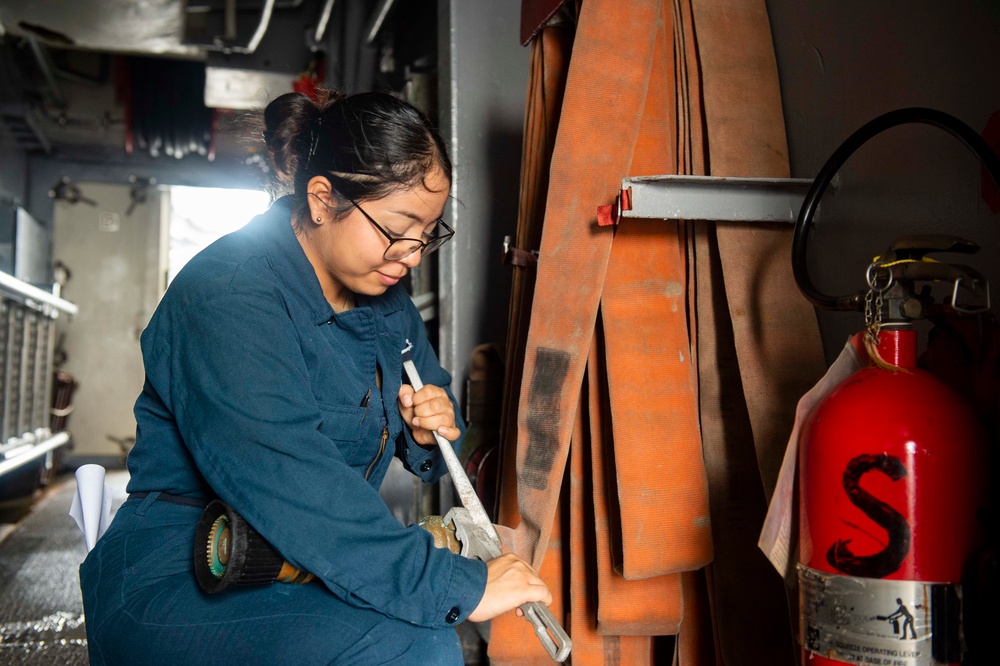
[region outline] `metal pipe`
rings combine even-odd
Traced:
[[[13,296],[50,306],[69,315],[78,315],[78,306],[43,290],[26,283],[0,270],[0,291],[4,291]]]
[[[0,461],[0,476],[15,469],[35,460],[49,452],[69,442],[69,432],[63,431],[33,446],[31,450],[2,461]]]
[[[32,132],[35,138],[41,146],[46,155],[50,155],[54,152],[51,143],[37,119],[35,111],[29,107],[25,107],[23,113],[23,119],[25,123]]]
[[[367,30],[366,42],[369,46],[375,42],[394,3],[394,0],[382,0],[380,5],[377,9]]]
[[[13,341],[14,331],[15,307],[19,307],[0,296],[0,335],[3,343],[0,347],[0,353],[3,357],[0,390],[0,447],[14,436],[10,415],[13,395],[12,387],[16,378],[16,374],[14,366],[14,348]]]
[[[47,52],[39,41],[40,40],[30,36],[26,38],[30,45],[33,54],[51,92],[53,97],[53,101],[60,107],[66,107],[66,102],[61,93],[53,72],[54,69],[49,60]]]
[[[335,0],[326,0],[318,22],[314,37],[314,42],[319,43],[324,39],[326,30]]]
[[[252,36],[245,49],[244,53],[254,53],[267,30],[276,0],[266,0],[264,7],[262,11],[261,20],[253,36]]]
[[[227,40],[234,40],[237,36],[237,13],[236,9],[237,0],[225,0],[223,12],[224,13],[223,26],[223,37]]]

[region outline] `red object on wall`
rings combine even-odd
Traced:
[[[819,573],[814,579],[824,581],[817,589],[833,589],[843,581],[876,589],[871,579],[959,584],[965,567],[977,552],[983,532],[976,513],[988,502],[988,455],[986,434],[972,410],[955,391],[933,375],[916,367],[916,332],[911,330],[882,330],[879,349],[884,359],[909,371],[893,372],[873,367],[862,369],[843,382],[813,411],[804,428],[799,457],[800,509],[800,564]],[[812,622],[814,645],[865,645],[849,624],[841,638],[818,637],[817,625],[832,636],[838,631],[820,622]],[[803,639],[803,662],[810,665],[862,663],[828,658],[839,653],[807,650],[808,639]],[[880,606],[888,616],[898,600],[894,595]],[[875,643],[864,649],[878,655],[881,648]]]
[[[993,212],[1000,212],[1000,192],[997,188],[986,169],[982,168],[982,196]],[[986,142],[992,147],[994,151],[1000,154],[1000,111],[996,111],[988,121],[982,135]]]
[[[318,89],[324,84],[325,78],[325,59],[322,54],[317,54],[310,62],[306,70],[300,73],[293,82],[293,92],[304,94],[314,101],[318,100]]]

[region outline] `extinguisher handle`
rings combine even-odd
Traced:
[[[863,298],[859,299],[858,294],[836,297],[825,294],[815,287],[809,275],[806,253],[810,228],[821,198],[836,174],[851,155],[866,142],[883,131],[906,123],[918,123],[931,125],[944,130],[956,138],[975,154],[996,186],[1000,190],[1000,158],[986,140],[965,123],[946,113],[929,108],[913,107],[888,112],[873,119],[852,134],[837,148],[818,173],[801,206],[793,234],[792,251],[792,265],[794,278],[802,294],[816,306],[831,310],[857,310]]]

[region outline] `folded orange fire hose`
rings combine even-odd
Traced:
[[[596,319],[600,289],[593,286],[602,284],[611,242],[610,230],[597,228],[595,203],[611,203],[631,160],[631,153],[639,127],[660,2],[587,0],[581,7],[550,170],[534,298],[538,298],[540,286],[560,285],[557,301],[532,306],[533,313],[544,312],[531,318],[525,351],[515,453],[516,485],[510,484],[505,470],[500,503],[499,523],[516,527],[507,535],[510,546],[540,570],[549,546],[580,394],[581,383]],[[503,664],[507,652],[515,649],[514,641],[502,639],[502,629],[512,623],[501,620],[491,627],[490,660]],[[627,67],[609,67],[609,59],[631,64]],[[553,305],[561,310],[558,316],[552,316]],[[509,470],[509,455],[504,455],[505,465]]]
[[[504,263],[514,264],[507,346],[503,410],[501,421],[499,477],[497,483],[499,523],[515,526],[518,521],[516,492],[501,496],[501,489],[516,488],[516,447],[507,444],[517,429],[517,397],[520,393],[523,362],[535,280],[535,263],[527,260],[517,261],[517,255],[527,258],[539,247],[549,180],[548,176],[564,92],[569,60],[575,29],[575,15],[564,16],[565,11],[558,13],[531,43],[531,66],[526,100],[518,226],[513,258],[504,257]],[[548,657],[534,646],[525,632],[524,623],[502,615],[491,622],[489,649],[492,664],[550,664]],[[562,564],[558,548],[547,556],[540,573],[550,586],[554,597],[562,601]],[[510,530],[497,525],[501,534],[509,536]],[[547,5],[542,12],[547,15],[552,9]],[[572,634],[564,618],[563,626]]]
[[[591,350],[570,452],[569,489],[571,511],[570,528],[571,631],[580,637],[573,663],[579,666],[599,666],[606,663],[637,664],[652,663],[654,643],[651,632],[643,631],[644,627],[634,626],[630,636],[621,631],[606,635],[602,632],[601,611],[615,604],[599,603],[611,593],[621,597],[629,593],[625,588],[632,587],[631,601],[638,607],[647,608],[658,601],[649,595],[650,587],[645,581],[632,582],[613,575],[610,558],[607,553],[607,529],[604,530],[604,542],[599,527],[594,540],[592,527],[601,520],[595,515],[602,505],[603,474],[594,473],[594,466],[601,467],[596,461],[603,423],[599,410],[595,412],[588,408],[594,404],[595,389],[602,390],[598,362],[599,343],[594,343]],[[595,563],[599,571],[608,572],[607,579],[615,581],[617,589],[609,590],[593,574]]]
[[[598,634],[609,636],[648,636],[677,633],[682,615],[681,574],[668,574],[641,580],[627,580],[614,570],[612,551],[611,517],[617,513],[618,488],[615,475],[607,400],[608,391],[603,329],[599,320],[589,357],[585,393],[587,402],[581,404],[589,420],[589,438],[573,439],[572,454],[574,461],[578,451],[589,459],[589,468],[580,475],[589,473],[588,491],[581,501],[586,505],[578,510],[589,517],[585,525],[593,528],[594,546],[586,564],[589,572],[596,568],[596,590],[587,589],[596,605],[596,629]]]
[[[539,247],[549,180],[548,176],[565,86],[569,58],[575,30],[575,15],[543,29],[532,42],[523,143],[518,226],[514,251],[525,257]],[[533,262],[504,257],[505,263],[514,263],[506,353],[506,369],[500,439],[501,445],[501,476],[497,484],[509,488],[516,487],[516,448],[504,444],[517,436],[517,409],[528,327],[535,281],[535,268]],[[516,494],[508,496],[511,502],[504,512],[507,525],[517,525]]]
[[[682,581],[682,594],[684,601],[684,618],[677,636],[674,666],[705,666],[716,664],[721,666],[724,662],[719,651],[719,646],[713,634],[713,624],[709,599],[707,573],[710,568],[706,568],[680,574]]]
[[[598,299],[606,289],[615,250],[593,225],[593,204],[609,203],[621,180],[641,159],[639,123],[658,116],[647,112],[647,73],[651,71],[657,28],[673,35],[673,85],[673,117],[660,115],[660,123],[679,136],[670,158],[677,172],[698,173],[707,162],[713,175],[768,176],[773,165],[759,155],[779,146],[780,169],[786,170],[780,101],[763,1],[740,4],[674,1],[662,15],[658,3],[585,1],[582,5],[552,163],[535,291],[517,408],[518,431],[516,457],[507,434],[499,522],[514,527],[506,537],[516,550],[545,572],[554,554],[570,562],[569,581],[578,580],[580,559],[576,539],[569,557],[562,556],[554,521],[573,424],[584,415],[578,408],[584,359],[592,343]],[[789,372],[808,377],[799,384],[806,390],[816,375],[808,367],[813,358],[823,371],[814,317],[788,279],[783,283],[775,268],[790,274],[781,230],[719,229],[717,246],[713,225],[691,224],[674,228],[677,262],[673,275],[683,289],[677,307],[691,319],[690,354],[700,367],[701,416],[717,557],[728,563],[680,577],[686,596],[676,658],[685,666],[706,663],[780,663],[791,650],[790,639],[766,628],[760,632],[761,607],[733,619],[761,597],[754,563],[728,562],[752,553],[757,534],[729,528],[757,520],[754,511],[771,492],[782,445],[799,390]],[[634,505],[619,515],[622,570],[631,561],[624,550]],[[703,341],[721,321],[724,335],[731,316],[732,334],[713,348]],[[617,492],[623,497],[645,489],[634,484],[616,471]],[[611,395],[628,394],[628,373],[619,373],[621,379],[609,382]],[[787,635],[787,608],[767,615]],[[615,463],[624,445],[612,412]],[[714,292],[720,297],[715,306],[682,297],[690,293],[705,299]],[[587,603],[600,617],[610,594]],[[505,643],[495,632],[490,640],[491,660]],[[578,625],[579,596],[574,598],[571,634]],[[579,514],[579,499],[570,503],[571,525]],[[631,553],[643,553],[644,539],[633,539]],[[704,647],[713,635],[719,642],[717,653]],[[609,375],[622,365],[609,353]],[[620,320],[611,305],[601,319]],[[650,614],[649,607],[634,608],[634,618]],[[689,236],[700,240],[685,253],[683,247]],[[779,576],[777,594],[765,594],[766,600],[782,599]],[[753,475],[741,485],[726,477]],[[601,569],[584,556],[582,567]],[[628,293],[628,279],[613,288]],[[776,361],[775,348],[791,354]],[[657,222],[657,238],[663,236],[664,223]],[[693,275],[706,276],[699,284],[688,279]],[[544,292],[557,284],[558,297]],[[688,256],[705,263],[684,264]],[[735,453],[736,465],[723,457]]]
[[[604,330],[614,458],[620,514],[621,574],[631,580],[697,569],[712,561],[712,549],[707,480],[702,459],[695,367],[691,361],[687,311],[686,237],[678,221],[628,219],[616,229],[601,298],[601,314]],[[651,28],[657,32],[647,59],[651,67],[639,130],[628,169],[622,176],[656,175],[676,171],[676,137],[670,130],[675,108],[675,90],[668,86],[673,49],[672,7],[661,5],[661,15]],[[679,616],[667,619],[675,627]]]
[[[512,534],[512,547],[538,568],[548,543],[566,462],[585,364],[591,341],[612,238],[611,230],[597,228],[595,202],[610,203],[628,167],[639,127],[648,79],[650,57],[660,2],[589,0],[582,4],[551,167],[533,310],[526,348],[517,432],[517,508],[520,520]],[[558,286],[558,302],[538,302],[553,287]],[[621,59],[628,67],[613,67],[608,59]]]
[[[712,571],[713,608],[724,664],[795,664],[791,622],[779,579],[767,573],[767,564],[755,544],[793,423],[796,401],[825,371],[815,314],[810,304],[796,292],[790,266],[791,227],[718,223],[715,230],[724,286],[716,285],[715,337],[721,358],[707,373],[722,372],[720,389],[730,388],[736,376],[741,380],[744,408],[732,414],[733,399],[719,391],[713,401],[702,375],[702,420],[706,462],[709,472],[716,555]],[[777,72],[764,0],[693,1],[692,5],[701,65],[710,172],[714,176],[786,177],[789,171]],[[760,476],[734,475],[733,469],[750,469],[755,461]],[[732,348],[721,350],[731,325]],[[705,426],[713,421],[715,432],[710,439]],[[699,341],[710,337],[702,334],[699,318]],[[744,622],[749,613],[756,621],[751,624]]]

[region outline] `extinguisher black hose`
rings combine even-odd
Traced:
[[[816,177],[802,204],[794,231],[792,246],[792,268],[797,285],[803,295],[817,307],[832,310],[856,310],[854,296],[833,297],[818,291],[809,276],[806,251],[811,223],[823,195],[833,178],[850,156],[867,141],[883,131],[902,124],[915,123],[927,124],[943,129],[959,140],[976,155],[996,186],[1000,190],[1000,157],[982,137],[965,123],[944,112],[927,108],[914,107],[895,110],[877,117],[860,128],[841,144],[826,162]]]

